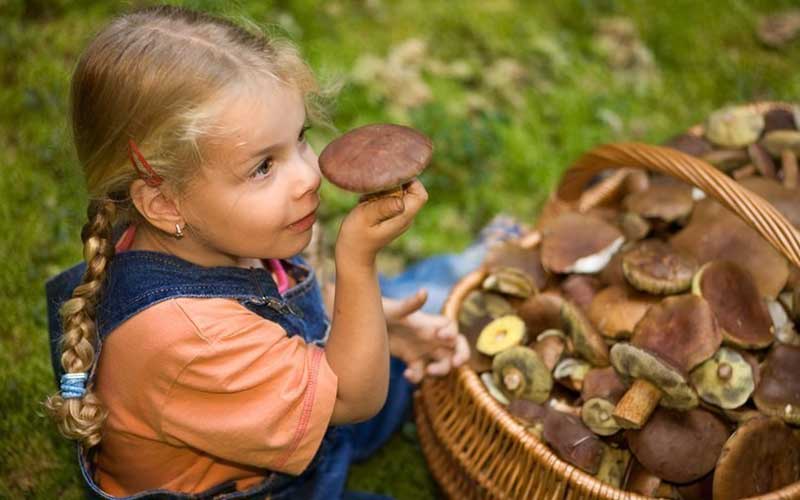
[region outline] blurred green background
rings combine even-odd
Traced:
[[[333,122],[340,132],[375,120],[408,124],[431,136],[436,148],[433,164],[423,176],[431,199],[411,230],[383,254],[382,265],[387,272],[428,254],[462,250],[491,216],[504,211],[532,223],[541,203],[570,162],[596,144],[624,140],[660,142],[695,123],[721,105],[758,100],[797,100],[800,95],[800,41],[769,49],[755,35],[760,17],[784,10],[797,1],[565,0],[556,2],[379,0],[281,1],[256,0],[232,2],[190,1],[178,3],[236,17],[242,16],[295,40],[322,79],[343,84],[333,111]],[[69,140],[65,101],[71,70],[86,40],[113,15],[144,3],[133,2],[0,0],[0,256],[0,498],[80,498],[72,445],[60,438],[42,412],[41,401],[54,388],[46,343],[45,279],[80,259],[79,232],[85,216],[84,188]],[[376,458],[353,468],[350,487],[417,499],[435,497],[437,493],[409,425]],[[322,217],[329,245],[341,217],[355,199],[324,186]],[[314,130],[310,137],[318,151],[337,133],[332,131]]]

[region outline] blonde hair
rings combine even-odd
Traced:
[[[92,40],[80,58],[73,75],[71,89],[71,115],[73,136],[79,161],[83,169],[90,201],[82,234],[86,270],[81,283],[60,309],[63,328],[61,363],[66,373],[91,371],[95,359],[95,349],[99,342],[95,314],[109,264],[114,255],[112,225],[137,220],[137,213],[128,196],[131,183],[138,178],[128,156],[128,141],[133,140],[153,168],[175,192],[180,193],[200,166],[202,157],[198,139],[211,135],[216,101],[236,85],[266,77],[299,90],[304,97],[309,121],[324,121],[325,93],[321,91],[312,72],[291,43],[265,34],[251,26],[247,29],[229,20],[173,6],[158,6],[129,13],[114,20]],[[44,405],[66,437],[79,440],[87,448],[99,443],[106,411],[90,383],[83,397],[64,399],[59,392],[49,397]]]

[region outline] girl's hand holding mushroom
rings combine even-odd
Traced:
[[[419,382],[427,375],[442,376],[466,362],[469,358],[469,347],[465,337],[459,333],[456,323],[445,316],[426,313],[420,310],[427,300],[427,293],[422,289],[413,295],[401,300],[383,299],[384,312],[386,317],[390,351],[393,356],[397,357],[406,363],[407,367],[404,373],[405,378],[414,384]]]

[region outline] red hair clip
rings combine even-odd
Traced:
[[[148,186],[153,187],[159,186],[163,182],[163,178],[155,172],[155,171],[149,164],[139,150],[135,142],[131,138],[129,141],[129,156],[132,164],[141,178],[143,179]]]

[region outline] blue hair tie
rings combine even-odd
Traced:
[[[61,376],[60,390],[63,399],[82,398],[86,391],[85,384],[88,377],[87,372],[79,372],[75,373],[67,373]]]

